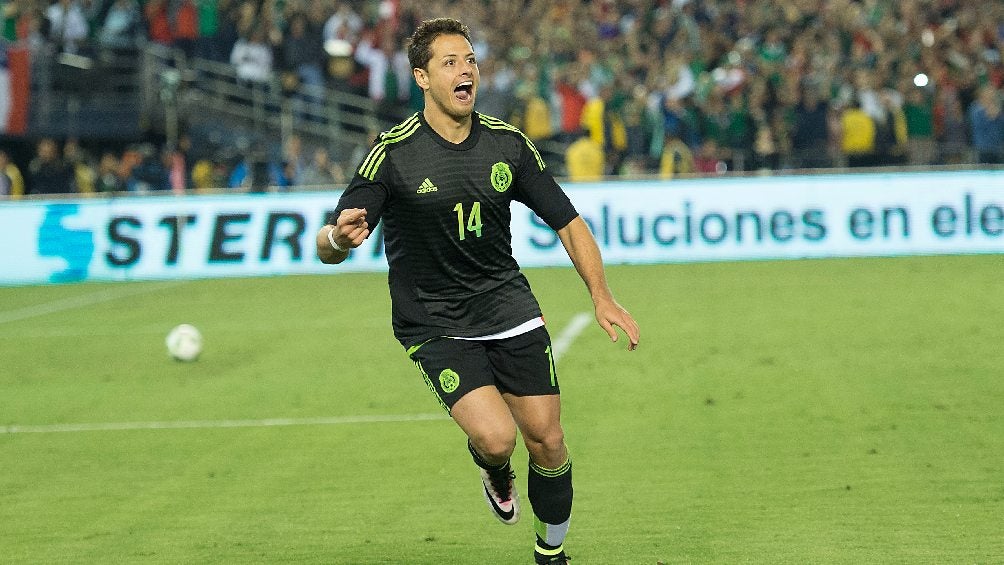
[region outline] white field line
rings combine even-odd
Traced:
[[[197,325],[208,340],[214,335],[241,332],[250,334],[259,333],[289,333],[309,329],[331,329],[331,320],[315,318],[304,320],[279,320],[274,323],[253,325],[237,320],[214,320],[210,323]],[[97,337],[105,336],[120,338],[124,335],[122,330],[114,325],[102,324],[95,326],[86,326],[82,320],[78,326],[63,325],[28,329],[17,329],[16,336],[21,339],[78,337],[82,336]],[[171,323],[160,323],[130,328],[129,335],[135,336],[144,335],[165,335],[170,328]],[[391,326],[390,316],[362,319],[353,322],[357,328],[366,328],[385,329]],[[0,332],[0,339],[15,330],[11,328]]]
[[[354,416],[303,418],[282,418],[247,420],[209,420],[96,423],[34,425],[14,425],[0,426],[0,434],[51,433],[67,433],[78,432],[180,429],[246,428],[315,425],[334,425],[448,420],[449,416],[444,413],[422,414]],[[556,362],[568,349],[584,328],[590,324],[591,316],[584,312],[575,315],[563,329],[552,345],[552,356]]]
[[[592,316],[586,312],[582,312],[575,315],[564,328],[552,344],[552,357],[556,363],[567,351],[578,336],[592,321]]]
[[[12,322],[102,303],[122,298],[144,294],[157,291],[180,284],[177,280],[165,283],[157,284],[144,284],[133,287],[116,287],[87,294],[52,301],[7,311],[0,312],[0,324]]]
[[[430,414],[352,416],[336,417],[296,418],[283,418],[248,420],[221,420],[97,423],[8,426],[0,426],[0,434],[47,433],[57,433],[103,431],[181,429],[242,428],[274,427],[314,425],[335,425],[373,423],[406,422],[441,420],[448,420],[449,416],[444,413]]]

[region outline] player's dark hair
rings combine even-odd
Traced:
[[[437,36],[446,34],[451,35],[462,35],[471,44],[470,29],[460,21],[450,18],[436,18],[423,21],[416,29],[409,40],[408,51],[409,62],[412,68],[426,68],[432,56],[431,45]]]

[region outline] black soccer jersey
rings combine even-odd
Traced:
[[[460,144],[453,144],[436,133],[418,113],[379,136],[340,199],[331,223],[344,208],[366,208],[371,232],[381,220],[388,263],[394,334],[406,348],[436,336],[479,337],[507,330],[542,314],[538,304],[512,255],[510,221],[512,199],[524,203],[556,231],[564,227],[579,214],[550,174],[532,142],[516,128],[496,118],[474,113],[470,136]]]

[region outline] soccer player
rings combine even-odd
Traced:
[[[588,227],[549,173],[533,143],[516,128],[500,120],[473,111],[480,77],[467,26],[457,20],[442,18],[424,21],[413,34],[408,51],[414,79],[424,92],[424,109],[379,136],[355,173],[328,222],[317,234],[317,255],[324,263],[339,264],[371,234],[371,228],[383,220],[394,333],[446,410],[468,437],[468,448],[480,471],[485,499],[494,515],[505,524],[515,524],[521,513],[510,462],[518,426],[529,454],[528,496],[534,515],[535,563],[567,563],[563,547],[572,506],[572,468],[559,419],[559,392],[550,343],[538,303],[511,253],[510,204],[514,200],[524,203],[554,229],[592,297],[597,321],[614,342],[618,340],[617,326],[627,335],[629,351],[638,345],[639,328],[632,316],[616,302],[606,282],[599,249]]]

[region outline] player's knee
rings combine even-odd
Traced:
[[[515,448],[516,439],[515,432],[510,433],[506,430],[496,430],[483,433],[477,437],[471,438],[473,444],[480,455],[491,463],[502,463],[509,459]]]
[[[562,464],[565,457],[566,451],[563,432],[560,426],[539,434],[525,435],[527,449],[533,460],[539,464],[545,466],[557,466]]]

